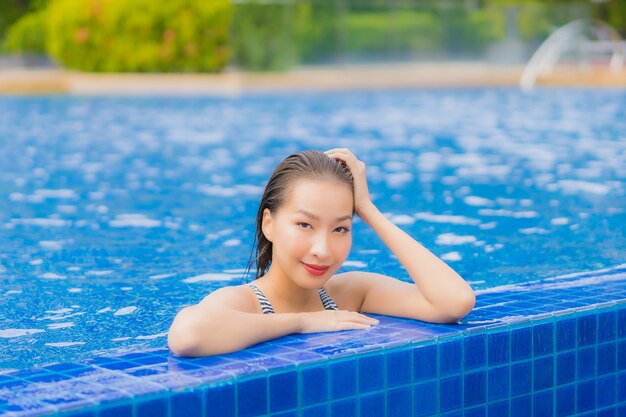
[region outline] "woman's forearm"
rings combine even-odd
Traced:
[[[471,287],[453,269],[389,220],[371,203],[360,209],[358,214],[360,218],[370,226],[399,260],[424,296],[433,305],[447,311],[464,311],[473,308],[475,301],[475,295]]]
[[[248,313],[235,310],[221,310],[203,309],[195,306],[180,312],[175,319],[168,334],[168,343],[170,348],[176,355],[194,357],[223,354],[237,351],[264,341],[277,338],[300,331],[300,320],[298,313],[264,314]]]

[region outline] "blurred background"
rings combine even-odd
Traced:
[[[169,72],[214,73],[233,71],[284,71],[307,67],[420,63],[478,62],[494,66],[524,66],[543,42],[559,28],[571,22],[582,21],[586,23],[569,31],[570,41],[577,38],[599,41],[594,50],[598,56],[585,62],[608,63],[612,54],[603,53],[615,49],[615,45],[626,33],[626,0],[588,1],[428,0],[172,0],[165,2],[145,0],[0,0],[0,68],[60,68],[92,72]],[[559,60],[567,60],[569,56],[580,60],[581,48],[562,48]],[[599,32],[597,22],[603,22]],[[589,55],[590,47],[582,51]]]

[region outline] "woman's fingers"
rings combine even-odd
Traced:
[[[338,159],[343,161],[347,164],[351,171],[358,166],[360,161],[349,151],[335,150],[326,151],[327,156],[334,159]]]
[[[370,324],[378,324],[379,320],[366,316],[357,312],[343,311],[348,314],[346,314],[346,321],[351,321],[359,323]]]

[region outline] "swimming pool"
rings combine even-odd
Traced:
[[[0,338],[0,413],[52,413],[71,408],[99,415],[158,415],[179,415],[210,407],[215,415],[255,415],[278,412],[307,415],[379,415],[381,408],[389,415],[479,415],[489,409],[491,415],[523,415],[524,409],[564,411],[573,397],[575,415],[593,412],[620,413],[626,400],[625,260],[626,91],[545,89],[526,95],[514,89],[429,90],[334,93],[251,94],[238,98],[3,97],[0,101],[0,218],[0,279],[2,283]],[[394,221],[454,267],[478,292],[477,308],[457,325],[434,325],[384,316],[376,330],[291,336],[231,355],[182,361],[165,350],[167,330],[175,313],[220,286],[239,284],[251,249],[254,216],[263,186],[275,164],[291,152],[307,148],[325,149],[347,146],[368,164],[370,191],[376,205]],[[355,223],[353,250],[342,270],[365,269],[410,280],[397,261],[363,223]],[[584,367],[590,356],[596,359],[592,370]],[[600,357],[614,360],[601,369]],[[427,373],[418,363],[436,365]],[[419,398],[438,398],[427,404]]]

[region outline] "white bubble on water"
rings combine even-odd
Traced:
[[[9,329],[4,329],[0,330],[0,338],[12,338],[26,336],[37,333],[44,332],[46,330],[38,329],[15,329],[11,328]]]
[[[118,309],[114,314],[114,316],[126,315],[131,314],[138,309],[134,306],[128,306],[130,307],[126,307]]]

